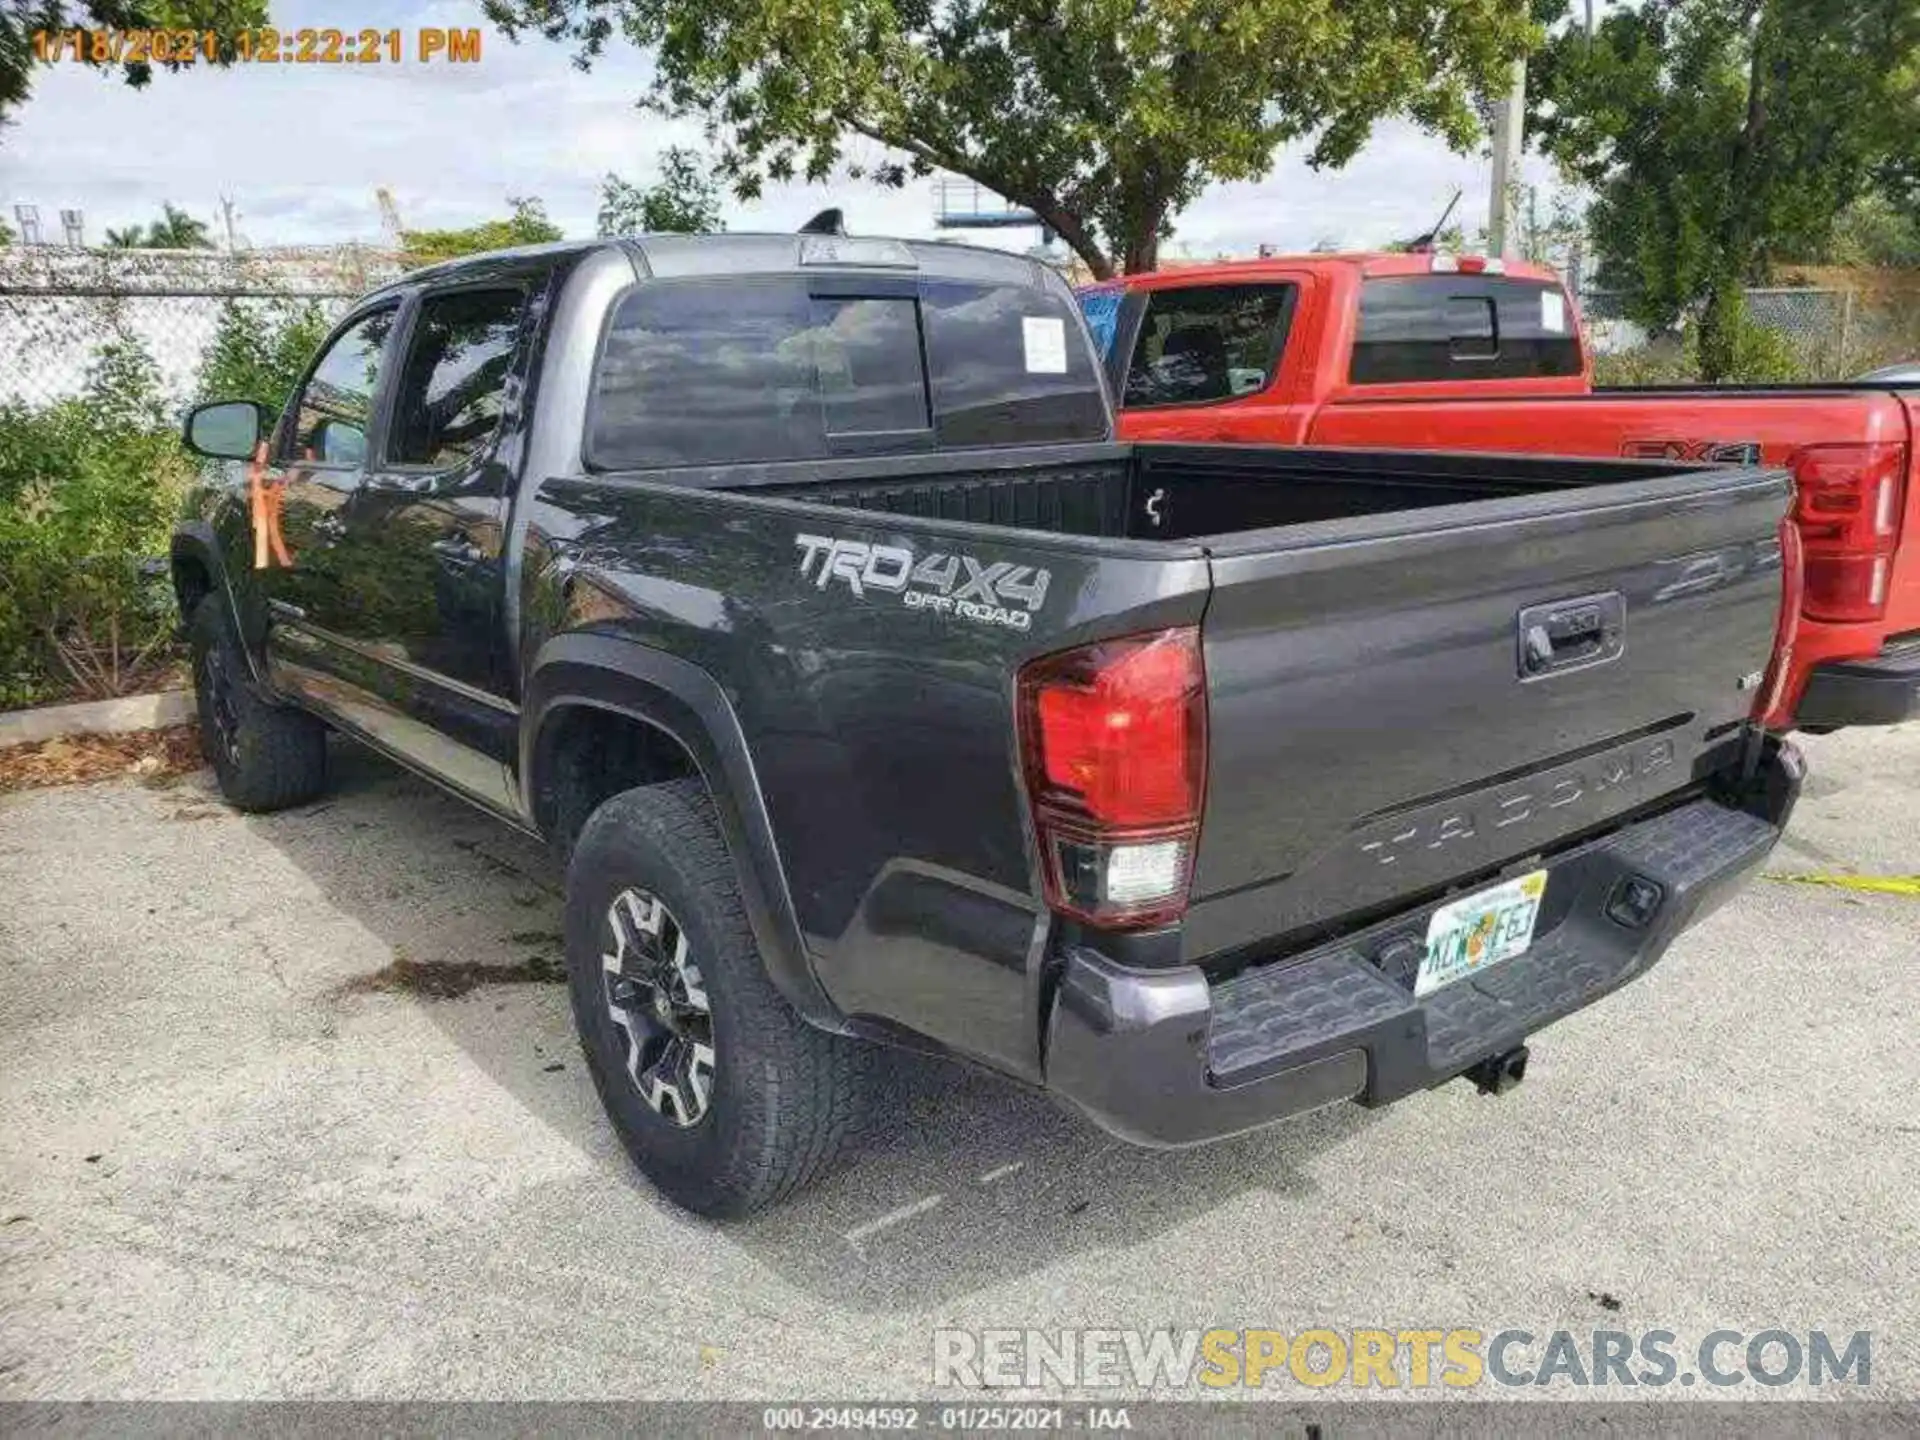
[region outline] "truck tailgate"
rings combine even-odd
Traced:
[[[1202,628],[1209,697],[1208,793],[1183,948],[1191,960],[1224,954],[1264,939],[1299,942],[1458,886],[1489,882],[1513,862],[1556,847],[1682,790],[1728,761],[1769,661],[1782,599],[1781,524],[1790,504],[1791,480],[1780,470],[1706,469],[1626,483],[1261,531],[1207,541],[1214,588]]]

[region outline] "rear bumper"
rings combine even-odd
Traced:
[[[1045,1066],[1046,1084],[1120,1138],[1155,1147],[1209,1141],[1346,1098],[1377,1106],[1443,1082],[1650,969],[1680,932],[1715,909],[1761,865],[1779,837],[1798,793],[1803,766],[1792,746],[1770,742],[1750,811],[1700,798],[1553,858],[1534,943],[1526,954],[1416,1000],[1404,960],[1418,957],[1435,902],[1283,962],[1253,967],[1216,986],[1197,968],[1128,970],[1083,947],[1070,952],[1051,1012]],[[1639,925],[1609,915],[1627,882],[1637,879],[1659,886],[1659,905]]]
[[[1889,725],[1920,718],[1920,636],[1890,643],[1881,655],[1867,660],[1831,661],[1814,667],[1795,712],[1795,725],[1804,728],[1833,728],[1864,725]]]

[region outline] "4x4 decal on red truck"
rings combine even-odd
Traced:
[[[1048,591],[1051,571],[1009,562],[984,563],[966,553],[936,552],[917,558],[912,548],[800,533],[794,540],[801,549],[800,574],[825,590],[834,579],[843,582],[857,596],[864,597],[869,590],[899,595],[904,605],[1023,631],[1028,630]]]
[[[1762,459],[1762,447],[1759,441],[1728,442],[1708,440],[1661,439],[1629,439],[1621,444],[1622,457],[1688,461],[1717,464],[1758,465]]]

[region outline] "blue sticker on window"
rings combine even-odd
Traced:
[[[1118,315],[1122,297],[1119,291],[1082,293],[1078,298],[1098,353],[1103,360],[1109,358],[1116,338]]]

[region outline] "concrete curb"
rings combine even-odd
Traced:
[[[122,698],[48,707],[0,714],[0,748],[76,734],[118,733],[175,726],[191,721],[196,713],[191,691],[174,690]]]

